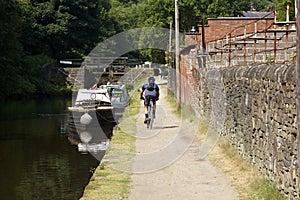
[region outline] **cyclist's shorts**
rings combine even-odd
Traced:
[[[156,96],[147,95],[146,97],[145,95],[144,105],[148,106],[150,101],[150,99],[153,103],[154,106],[156,103]]]

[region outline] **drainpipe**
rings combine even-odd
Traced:
[[[205,36],[204,21],[204,17],[202,20],[202,43],[203,57],[203,66],[204,70],[203,68],[204,72],[206,69],[206,55],[205,57],[206,51],[206,45]]]
[[[299,0],[295,0],[294,2],[295,8],[295,19],[297,19],[297,10],[298,2],[297,1]]]
[[[179,17],[178,4],[178,0],[175,0],[175,45],[176,51],[175,49],[176,56],[175,54],[176,74],[176,88],[177,106],[177,110],[179,110],[181,106],[181,87],[180,64],[180,54],[179,37]]]

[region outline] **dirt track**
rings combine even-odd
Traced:
[[[237,195],[230,186],[229,180],[214,168],[207,159],[201,160],[197,159],[200,143],[190,134],[184,134],[189,127],[185,127],[180,118],[172,112],[172,109],[166,100],[163,92],[160,99],[157,104],[157,116],[152,130],[147,130],[143,123],[144,116],[142,106],[137,123],[137,133],[136,146],[137,156],[133,168],[134,172],[132,176],[132,181],[130,194],[128,200],[144,200],[148,199],[155,200],[180,200],[184,199],[191,200],[206,200],[210,199],[215,200],[232,200],[237,199]],[[162,85],[160,87],[167,87]]]

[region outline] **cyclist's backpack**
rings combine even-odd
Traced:
[[[152,82],[148,83],[147,91],[148,90],[149,91],[153,91],[154,89],[154,84],[155,83]]]

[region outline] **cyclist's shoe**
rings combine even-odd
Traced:
[[[144,123],[145,124],[147,124],[147,121],[151,120],[149,118],[145,118]]]

